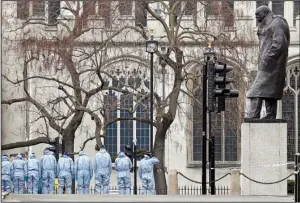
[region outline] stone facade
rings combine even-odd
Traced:
[[[2,6],[3,12],[3,19],[2,68],[2,73],[14,80],[22,78],[24,63],[24,51],[20,43],[21,37],[39,37],[43,36],[47,38],[55,37],[62,38],[68,32],[62,27],[57,27],[41,25],[33,25],[27,26],[23,29],[19,29],[25,21],[18,18],[17,2],[3,2]],[[178,110],[176,118],[166,136],[165,155],[165,166],[167,171],[176,170],[197,181],[201,181],[201,161],[194,159],[193,139],[193,112],[192,101],[186,94],[181,94],[178,101],[182,104]],[[224,33],[232,39],[238,38],[254,42],[244,47],[237,47],[238,52],[248,60],[237,60],[234,55],[215,46],[217,52],[221,53],[226,62],[236,67],[241,65],[250,71],[256,69],[257,55],[257,29],[254,15],[256,7],[256,1],[234,1],[234,25],[227,27]],[[143,44],[134,43],[143,41],[142,36],[131,30],[117,36],[114,41],[119,47],[110,48],[107,53],[108,59],[104,64],[104,70],[111,70],[111,67],[121,67],[122,75],[126,78],[127,70],[123,67],[130,67],[128,71],[140,70],[141,78],[144,72],[149,79],[149,57]],[[2,144],[32,139],[38,136],[37,130],[44,131],[45,127],[42,120],[32,123],[39,115],[37,110],[29,105],[19,103],[12,105],[2,105]],[[284,16],[290,25],[291,41],[289,52],[288,70],[300,61],[299,55],[300,15],[294,17],[294,1],[284,1]],[[166,76],[163,76],[159,58],[154,56],[154,77],[155,81],[154,88],[159,95],[169,95],[173,84],[174,76],[170,67],[166,66]],[[231,168],[240,167],[239,155],[240,141],[237,141],[236,151],[237,157],[235,161],[227,161],[224,154],[226,150],[225,138],[221,141],[220,152],[222,158],[216,164],[216,179],[230,172]],[[105,32],[99,28],[82,35],[78,40],[86,51],[94,49],[88,44],[92,42],[96,44],[108,38],[111,33]],[[80,147],[86,139],[94,133],[95,124],[88,116],[84,116],[82,128],[76,131],[75,151],[79,151]],[[22,86],[13,85],[6,80],[2,80],[2,99],[19,98],[25,96]],[[205,47],[187,40],[186,45],[182,48],[188,59],[202,60]],[[147,20],[147,28],[154,28],[154,37],[159,40],[160,47],[166,44],[165,38],[166,34],[162,25],[148,13]],[[120,15],[112,16],[115,22],[112,26],[114,30],[125,25],[130,26],[135,26],[135,3],[129,15]],[[29,92],[37,98],[45,100],[53,95],[61,94],[56,90],[37,89],[40,81],[28,84]],[[46,145],[38,145],[10,150],[6,153],[12,154],[16,153],[35,152],[39,157]],[[218,27],[225,21],[214,16],[208,16],[208,27],[212,33],[218,33]],[[201,2],[197,2],[197,25],[203,25],[204,8]],[[95,140],[86,143],[85,153],[93,159],[95,152]],[[29,75],[40,74],[41,69],[46,68],[41,64],[30,62],[28,64],[32,71]],[[184,27],[193,27],[195,21],[192,15],[184,15],[181,22]],[[87,22],[97,27],[105,26],[105,19],[93,17]],[[115,154],[119,151],[123,142],[121,138],[123,130],[117,130]],[[196,74],[199,69],[199,65],[193,64],[186,68],[187,73]],[[178,175],[179,185],[196,185]],[[84,63],[78,63],[78,71],[84,70],[84,67],[91,66],[91,61]],[[217,185],[230,185],[228,176],[217,183]],[[158,12],[163,7],[158,3],[154,3],[150,6]],[[92,99],[90,105],[96,109],[100,103],[97,99]],[[51,70],[43,72],[43,76],[59,74]],[[133,121],[133,138],[137,136],[136,123]],[[97,86],[86,82],[82,84],[86,88],[92,88]],[[49,131],[52,137],[57,137],[58,133],[50,128]],[[113,172],[111,184],[116,185],[116,176]],[[162,12],[160,15],[168,22],[168,16]],[[67,11],[61,14],[67,18],[71,15]],[[194,88],[189,83],[187,86],[183,85],[183,89]],[[50,81],[49,86],[56,86],[56,82]],[[121,122],[117,122],[117,129],[121,128]],[[40,18],[34,18],[31,22],[37,22]],[[30,3],[29,13],[34,10]],[[142,84],[141,88],[147,89],[146,84]],[[35,70],[31,67],[42,67]],[[47,17],[47,2],[45,8]],[[58,73],[63,75],[64,70]],[[112,5],[117,5],[116,0]],[[149,141],[144,146],[149,146]],[[272,3],[268,4],[272,9]],[[73,20],[67,21],[72,24]],[[282,115],[279,108],[279,115]],[[27,109],[32,111],[23,111]]]

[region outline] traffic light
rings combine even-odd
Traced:
[[[54,154],[57,160],[59,159],[59,137],[54,138],[56,139],[50,141],[49,144],[53,146],[48,148],[50,151],[54,152]]]
[[[126,145],[125,147],[125,151],[126,157],[127,155],[130,159],[132,163],[133,161],[133,149],[131,145]]]
[[[208,96],[207,100],[208,104],[208,109],[209,113],[214,111],[214,108],[217,104],[218,110],[218,112],[225,111],[225,98],[237,97],[240,95],[239,94],[238,90],[226,88],[227,83],[231,83],[235,80],[234,79],[229,77],[226,77],[226,74],[232,70],[233,70],[233,67],[223,63],[214,63],[213,61],[209,61],[208,64],[208,86],[207,88],[208,92]]]

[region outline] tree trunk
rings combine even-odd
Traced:
[[[75,161],[74,158],[74,146],[75,132],[66,130],[66,134],[63,135],[63,137],[65,141],[65,150],[63,151],[67,152],[72,159],[74,161]],[[75,194],[75,180],[73,180],[72,183],[72,194]]]
[[[158,124],[157,132],[155,138],[154,148],[153,151],[154,155],[158,160],[159,158],[160,163],[155,166],[154,174],[155,178],[155,183],[156,193],[160,195],[166,195],[167,193],[167,186],[165,174],[164,160],[165,150],[165,135],[173,120],[171,120],[164,118],[161,124],[159,126]]]

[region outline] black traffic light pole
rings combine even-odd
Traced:
[[[203,74],[202,85],[203,89],[202,100],[202,117],[203,115],[202,122],[202,194],[205,195],[207,191],[206,186],[206,166],[207,162],[206,157],[206,145],[207,137],[206,133],[207,119],[207,103],[206,105],[207,97],[207,69],[209,57],[207,57],[207,60],[203,67]]]
[[[209,148],[209,183],[211,195],[215,195],[216,191],[215,184],[215,162],[214,153],[215,155],[214,148],[214,136],[212,136],[211,114],[214,112],[215,104],[215,102],[213,98],[214,96],[214,87],[215,83],[214,78],[214,72],[215,61],[210,61],[207,63],[209,64],[208,71],[208,102],[208,116],[209,134],[208,132]],[[215,55],[213,58],[215,59]]]
[[[214,153],[215,155],[214,145],[215,141],[214,143],[215,138],[214,140],[215,137],[213,136],[210,136],[209,145],[209,159],[210,165],[209,172],[209,179],[210,185],[211,195],[215,195],[216,194],[215,179],[215,158]],[[211,126],[211,120],[210,123],[210,128]],[[209,115],[210,119],[212,118]],[[211,114],[210,112],[209,114]],[[211,130],[209,131],[211,132]],[[211,133],[209,134],[211,135]]]
[[[206,194],[206,166],[207,162],[206,157],[206,146],[207,138],[209,141],[209,185],[211,190],[211,194],[215,195],[216,191],[215,186],[215,166],[214,137],[211,132],[211,113],[215,112],[215,108],[216,100],[217,98],[218,112],[225,111],[225,97],[238,97],[239,93],[238,90],[233,89],[227,89],[225,84],[233,82],[233,78],[227,78],[226,73],[230,72],[234,68],[223,63],[217,63],[216,53],[214,52],[213,48],[209,45],[207,50],[204,54],[205,58],[205,64],[203,67],[203,78],[202,82],[203,88],[203,104],[202,137],[203,135],[202,144],[202,194]],[[207,115],[209,120],[209,131],[208,135],[206,134],[207,130]]]
[[[136,145],[133,141],[133,150],[134,166],[134,184],[133,189],[134,195],[137,195],[137,154],[136,149]]]
[[[150,118],[151,122],[150,129],[150,150],[152,153],[153,147],[153,120],[154,122],[153,113],[154,115],[153,111],[155,110],[153,110],[154,106],[153,108],[154,98],[154,92],[153,94],[154,87],[153,82],[154,84],[153,73],[153,59],[154,55],[153,54],[155,53],[151,52],[150,55],[151,53],[150,62],[150,92],[151,96],[150,97]]]
[[[207,151],[207,137],[211,136],[211,113],[209,112],[212,112],[214,107],[214,101],[209,98],[213,98],[214,93],[212,90],[212,86],[214,86],[213,79],[212,81],[213,75],[214,64],[213,60],[215,60],[215,52],[211,47],[209,44],[209,46],[205,53],[204,52],[205,60],[205,64],[203,68],[203,77],[202,81],[203,93],[203,98],[202,103],[203,107],[202,116],[203,116],[202,121],[202,155],[202,194],[207,194],[206,180]],[[209,142],[209,161],[211,162],[211,156],[210,149],[214,149],[211,144],[211,142]],[[207,115],[209,119],[209,135],[207,136]],[[211,175],[211,163],[210,165],[209,170]],[[209,175],[211,176],[209,177],[215,177],[213,176]],[[207,97],[208,94],[208,99]],[[214,167],[214,162],[213,165]]]
[[[125,148],[125,153],[127,157],[129,157],[133,165],[133,170],[131,172],[135,173],[134,174],[133,192],[134,195],[137,195],[137,151],[135,142],[132,142],[132,145],[126,145]]]
[[[300,200],[300,188],[299,184],[300,180],[300,175],[299,171],[300,167],[299,168],[300,160],[300,153],[296,153],[295,156],[295,170],[296,174],[295,174],[294,191],[294,200],[295,202],[299,202]]]

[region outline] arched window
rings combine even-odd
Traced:
[[[211,132],[215,139],[215,160],[220,162],[227,161],[237,161],[237,149],[238,145],[237,138],[237,129],[238,121],[237,117],[238,115],[236,111],[237,99],[232,99],[232,101],[226,101],[226,111],[223,113],[216,113],[212,114],[212,128]],[[196,91],[195,97],[201,102],[200,104],[194,100],[193,104],[193,132],[192,136],[193,146],[193,161],[202,161],[202,92],[200,88]]]
[[[138,145],[140,149],[143,149],[148,150],[150,147],[150,125],[146,123],[138,121],[136,121],[136,131],[137,147]],[[136,113],[136,117],[146,119],[150,117],[149,110],[150,106],[149,105],[149,100],[143,100],[145,101],[138,105]]]
[[[108,152],[109,152],[111,156],[116,156],[117,154],[117,125],[116,123],[112,123],[107,127],[106,134],[104,141],[104,143]],[[118,100],[116,94],[111,91],[110,91],[105,95],[104,96],[104,103],[106,112],[105,113],[105,120],[109,120],[117,118],[117,104]]]
[[[198,88],[195,93],[195,99],[196,97],[199,101],[199,103],[198,104],[195,100],[193,103],[193,133],[192,137],[193,145],[193,160],[196,161],[201,161],[202,159],[202,89],[200,88]]]
[[[109,90],[104,97],[105,110],[110,112],[108,119],[123,118],[129,118],[127,119],[121,120],[111,124],[107,127],[106,136],[104,140],[104,144],[112,157],[117,155],[118,152],[126,145],[131,145],[134,139],[136,139],[137,149],[141,149],[149,151],[150,143],[150,124],[130,119],[136,117],[138,118],[149,119],[149,100],[147,99],[142,100],[132,93],[132,89],[128,86],[146,94],[149,90],[149,83],[144,71],[141,70],[141,67],[130,69],[127,65],[115,63],[115,70],[110,72],[113,77],[109,80],[108,85],[118,89],[129,90],[125,93]]]
[[[223,151],[224,142],[222,134],[223,133],[222,130],[223,129],[222,122],[222,115],[219,113],[212,113],[212,119],[211,132],[213,137],[214,135],[215,139],[215,160],[218,161],[222,161],[223,157],[222,155],[224,150]]]
[[[294,5],[293,6],[293,12],[294,10],[293,15],[293,26],[296,26],[296,19],[298,15],[299,17],[300,13],[300,1],[293,1]]]
[[[288,145],[287,150],[288,161],[292,161],[294,160],[295,150],[295,136],[297,135],[299,141],[300,130],[299,132],[300,120],[300,110],[299,106],[300,96],[300,70],[299,66],[296,62],[295,64],[291,66],[287,69],[286,80],[286,85],[284,90],[284,94],[282,100],[282,111],[283,117],[287,122],[287,127],[288,131],[287,138],[287,143]],[[300,145],[298,140],[298,150]]]
[[[120,141],[121,146],[124,146],[132,143],[133,139],[133,121],[131,120],[123,120],[121,121],[120,122]],[[133,95],[129,94],[122,94],[120,97],[120,109],[121,107],[120,114],[120,118],[132,118],[133,116],[133,114],[127,111],[130,109],[133,109]]]
[[[226,109],[224,115],[225,122],[224,131],[224,138],[225,146],[224,144],[225,150],[224,148],[225,156],[225,161],[237,161],[237,154],[238,138],[238,134],[239,118],[239,108],[237,108],[238,104],[238,99],[236,98],[230,98],[232,99],[226,101]]]

